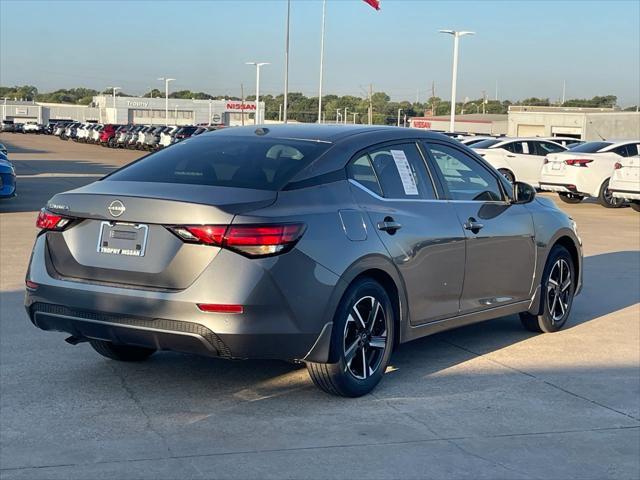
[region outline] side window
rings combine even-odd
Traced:
[[[639,154],[639,146],[640,144],[627,144],[614,149],[614,152],[623,157],[629,157],[634,156]]]
[[[529,153],[528,147],[525,142],[512,142],[502,146],[504,149],[512,153],[521,154],[525,154]]]
[[[536,154],[540,156],[545,156],[552,153],[558,153],[566,150],[560,146],[549,142],[535,142],[536,146],[537,153]]]
[[[434,188],[422,157],[417,148],[417,144],[402,144],[394,145],[371,151],[369,155],[379,181],[385,198],[402,199],[435,199]]]
[[[442,177],[451,198],[455,200],[490,201],[503,201],[503,195],[497,178],[486,168],[475,159],[464,153],[448,146],[437,144],[426,144],[426,148],[429,150]]]
[[[348,166],[348,176],[360,184],[378,195],[382,196],[382,191],[379,184],[374,170],[372,166],[368,155],[364,155],[350,162]]]

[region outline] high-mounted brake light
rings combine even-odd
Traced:
[[[292,224],[242,225],[223,226],[219,225],[190,225],[168,227],[185,242],[205,244],[229,249],[250,257],[257,257],[273,255],[286,252],[291,249],[304,233],[305,225],[300,223]]]
[[[39,213],[36,222],[36,227],[43,230],[61,230],[70,223],[70,219],[50,212],[43,208]]]
[[[588,164],[594,161],[591,159],[569,159],[564,162],[567,165],[572,166],[587,167],[587,163]]]

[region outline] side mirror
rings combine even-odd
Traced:
[[[530,185],[526,183],[517,181],[513,183],[513,204],[526,204],[532,202],[534,199],[536,194],[536,190]]]

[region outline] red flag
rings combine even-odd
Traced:
[[[372,7],[377,10],[380,10],[380,0],[362,0],[364,1]]]

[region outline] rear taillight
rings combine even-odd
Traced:
[[[210,245],[228,249],[250,257],[259,257],[280,254],[290,250],[301,237],[304,232],[305,225],[300,223],[292,224],[258,225],[233,225],[229,226],[211,225],[197,225],[173,226],[168,228],[186,242]]]
[[[569,159],[564,161],[565,164],[571,166],[587,167],[587,163],[588,164],[594,161],[591,159]]]
[[[620,162],[616,162],[614,166],[615,171],[616,170],[620,170],[619,169],[623,168],[623,166]]]
[[[70,223],[71,219],[50,212],[43,208],[39,213],[36,222],[36,227],[43,230],[62,230]]]

